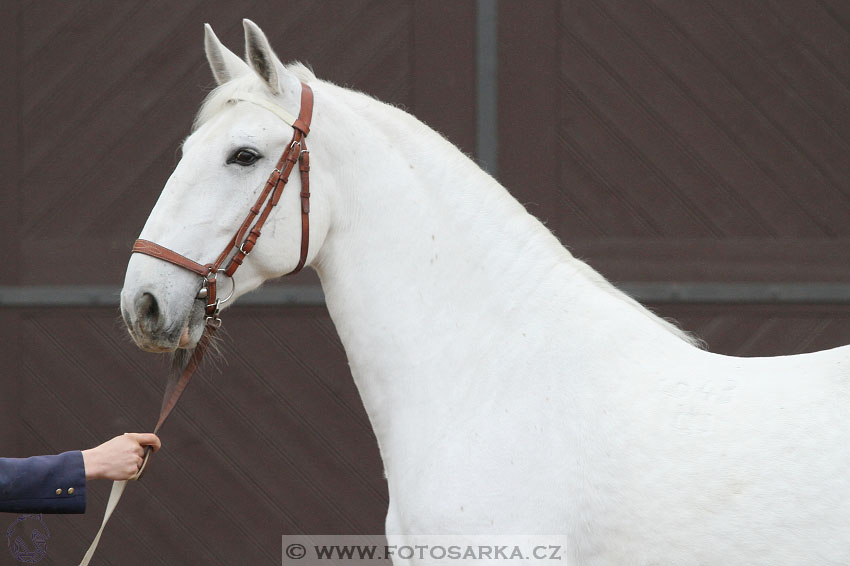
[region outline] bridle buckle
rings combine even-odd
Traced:
[[[214,328],[219,328],[222,324],[222,320],[219,315],[220,309],[221,299],[217,299],[214,303],[208,304],[206,306],[206,312],[210,313],[205,316],[205,324]]]

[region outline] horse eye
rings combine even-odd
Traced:
[[[227,164],[235,163],[241,166],[249,166],[255,163],[261,156],[254,150],[249,148],[240,148],[233,153],[227,160]]]

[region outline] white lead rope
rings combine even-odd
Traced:
[[[99,530],[91,545],[79,565],[80,566],[88,566],[90,561],[93,556],[105,527],[121,497],[127,484],[127,479],[120,481],[114,481],[107,504],[103,520]]]
[[[92,543],[78,566],[88,566],[90,561],[96,550],[105,527],[117,505],[126,487],[127,481],[134,481],[139,479],[144,471],[150,457],[151,451],[147,451],[140,467],[136,474],[128,480],[114,481],[106,506],[102,523]]]

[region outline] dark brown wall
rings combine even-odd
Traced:
[[[6,260],[1,282],[26,284],[121,283],[129,244],[138,232],[177,159],[179,142],[188,134],[194,112],[213,83],[203,52],[203,22],[211,22],[220,38],[239,54],[243,49],[241,17],[251,17],[262,25],[283,61],[297,59],[314,66],[324,78],[362,90],[415,112],[467,150],[472,150],[474,78],[473,4],[439,6],[409,2],[117,2],[4,2],[4,13],[17,10],[17,22],[7,22],[16,44],[1,56],[11,78],[3,86],[3,98],[17,101],[3,107],[11,119],[4,131],[5,160],[10,161],[7,182],[14,182],[22,198],[3,212],[3,219],[13,223],[15,236],[1,253]],[[450,59],[451,68],[439,63]]]
[[[850,274],[850,42],[848,4],[843,2],[577,0],[557,2],[503,2],[500,30],[502,180],[575,251],[616,281],[847,281]],[[509,140],[521,139],[525,150],[517,154]]]
[[[499,29],[500,172],[503,182],[571,248],[608,276],[620,281],[741,281],[838,282],[850,280],[850,151],[850,10],[844,2],[594,0],[515,2],[501,1]],[[471,2],[163,2],[2,2],[0,45],[0,164],[5,185],[0,195],[0,285],[120,284],[129,248],[171,170],[197,105],[212,83],[202,51],[202,23],[210,22],[224,42],[241,52],[241,17],[251,17],[265,29],[281,58],[310,62],[318,75],[404,106],[469,152],[475,150],[475,4]],[[237,307],[228,312],[222,360],[202,370],[162,434],[166,445],[142,483],[131,485],[96,555],[98,564],[279,564],[281,533],[381,533],[387,495],[377,449],[331,322],[323,309]],[[0,309],[0,341],[4,375],[0,389],[0,453],[12,457],[92,446],[124,431],[149,429],[157,411],[166,362],[131,345],[113,308],[19,309]],[[651,304],[706,339],[713,350],[734,355],[769,355],[817,350],[850,342],[850,306],[766,305]],[[79,560],[97,528],[110,486],[91,483],[88,515],[46,518],[51,535],[46,563],[65,564]],[[0,545],[0,565],[15,563]]]
[[[98,564],[272,564],[280,562],[280,535],[300,533],[381,533],[387,498],[375,442],[332,325],[323,309],[270,309],[242,308],[228,313],[225,359],[207,361],[162,433],[167,448],[153,459],[151,469],[142,482],[130,485],[98,551]],[[21,353],[18,432],[22,451],[45,453],[93,444],[127,430],[149,429],[159,407],[165,363],[129,344],[113,312],[103,309],[64,309],[53,313],[33,310],[20,312]],[[99,525],[110,486],[105,482],[90,483],[88,515],[46,518],[51,531],[50,554],[59,565],[81,557]],[[12,559],[3,551],[0,564]]]

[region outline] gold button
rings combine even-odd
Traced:
[[[71,488],[68,489],[67,492],[69,495],[73,494],[75,490],[72,486]]]
[[[63,491],[62,489],[57,489],[55,493],[57,494],[55,495],[61,495]]]

